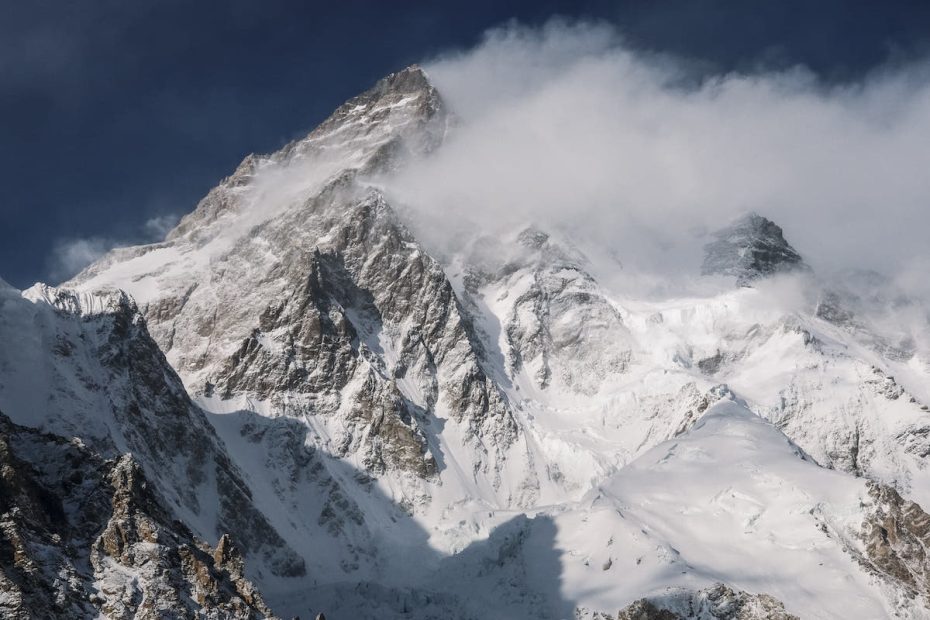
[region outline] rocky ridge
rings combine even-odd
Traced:
[[[130,451],[175,512],[204,540],[235,530],[245,551],[264,558],[270,571],[283,575],[303,574],[303,561],[291,550],[252,502],[252,493],[201,409],[190,400],[185,388],[147,331],[146,322],[133,301],[123,292],[82,293],[39,285],[22,294],[11,289],[0,292],[0,336],[7,345],[0,354],[0,366],[4,371],[0,392],[0,404],[14,421],[67,437],[78,437],[103,458],[115,458]]]
[[[721,583],[713,587],[695,592],[683,591],[674,592],[660,596],[641,599],[629,605],[617,614],[616,620],[715,620],[719,619],[738,620],[798,620],[797,616],[787,613],[782,603],[765,594],[752,595],[743,591],[735,591]]]
[[[180,617],[257,619],[273,617],[258,591],[244,576],[242,559],[228,535],[224,535],[215,549],[195,538],[185,525],[173,518],[131,454],[106,461],[79,442],[14,425],[6,416],[0,414],[0,612],[6,618],[149,618]]]

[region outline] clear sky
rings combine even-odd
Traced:
[[[19,287],[65,277],[55,253],[74,239],[132,242],[153,241],[164,223],[187,211],[249,152],[269,152],[311,129],[341,102],[364,89],[383,75],[446,50],[474,46],[486,29],[513,19],[532,26],[557,15],[608,21],[616,26],[633,49],[667,52],[693,59],[708,73],[804,65],[828,82],[854,81],[879,66],[926,58],[930,40],[930,2],[809,0],[757,1],[503,1],[436,2],[396,1],[290,2],[275,0],[85,2],[0,0],[0,277]]]

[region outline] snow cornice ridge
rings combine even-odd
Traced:
[[[131,316],[139,314],[138,306],[130,294],[121,289],[115,288],[110,288],[87,291],[82,291],[74,289],[54,287],[43,283],[37,283],[22,292],[22,297],[34,303],[43,303],[59,311],[78,316],[89,317],[104,315],[127,314]]]

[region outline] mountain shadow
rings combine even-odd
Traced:
[[[501,522],[490,533],[449,556],[430,545],[430,533],[415,517],[416,496],[389,497],[369,474],[313,446],[313,429],[301,421],[285,417],[269,418],[247,410],[221,414],[207,414],[239,466],[256,502],[288,544],[306,559],[307,576],[287,579],[272,578],[253,565],[247,574],[257,582],[272,609],[283,617],[312,617],[321,612],[328,618],[379,619],[388,618],[486,620],[559,620],[573,617],[574,603],[562,597],[561,553],[556,547],[556,526],[552,517],[519,515]]]

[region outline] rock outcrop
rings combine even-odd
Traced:
[[[917,503],[903,499],[897,491],[888,486],[869,482],[869,495],[873,503],[869,508],[862,526],[862,539],[865,545],[865,556],[872,567],[895,583],[903,584],[918,596],[930,603],[930,517]]]
[[[260,595],[244,575],[242,561],[230,538],[224,534],[215,550],[194,536],[184,524],[173,519],[139,465],[129,453],[106,461],[76,440],[70,441],[13,424],[5,415],[0,414],[0,615],[10,619],[69,618],[157,619],[167,617],[192,617],[218,619],[252,619],[273,617]]]
[[[713,234],[715,240],[705,245],[705,256],[702,268],[702,275],[719,275],[735,277],[737,286],[751,286],[753,281],[775,274],[809,270],[802,258],[785,239],[781,228],[773,222],[755,213],[751,213],[740,218],[730,225]]]
[[[89,293],[38,285],[22,294],[8,292],[0,300],[0,336],[7,345],[0,351],[0,364],[7,369],[5,382],[0,385],[0,404],[16,423],[29,424],[62,436],[78,437],[103,458],[116,458],[128,451],[149,474],[156,473],[151,482],[175,513],[186,515],[188,525],[204,539],[234,530],[245,552],[265,559],[275,573],[283,576],[301,574],[305,566],[253,503],[250,489],[200,408],[192,402],[183,384],[147,331],[147,323],[132,299],[122,291],[112,290]]]
[[[735,590],[723,584],[718,584],[713,587],[697,591],[681,590],[638,600],[619,612],[616,620],[799,620],[797,616],[786,613],[783,603],[765,594],[753,594]]]

